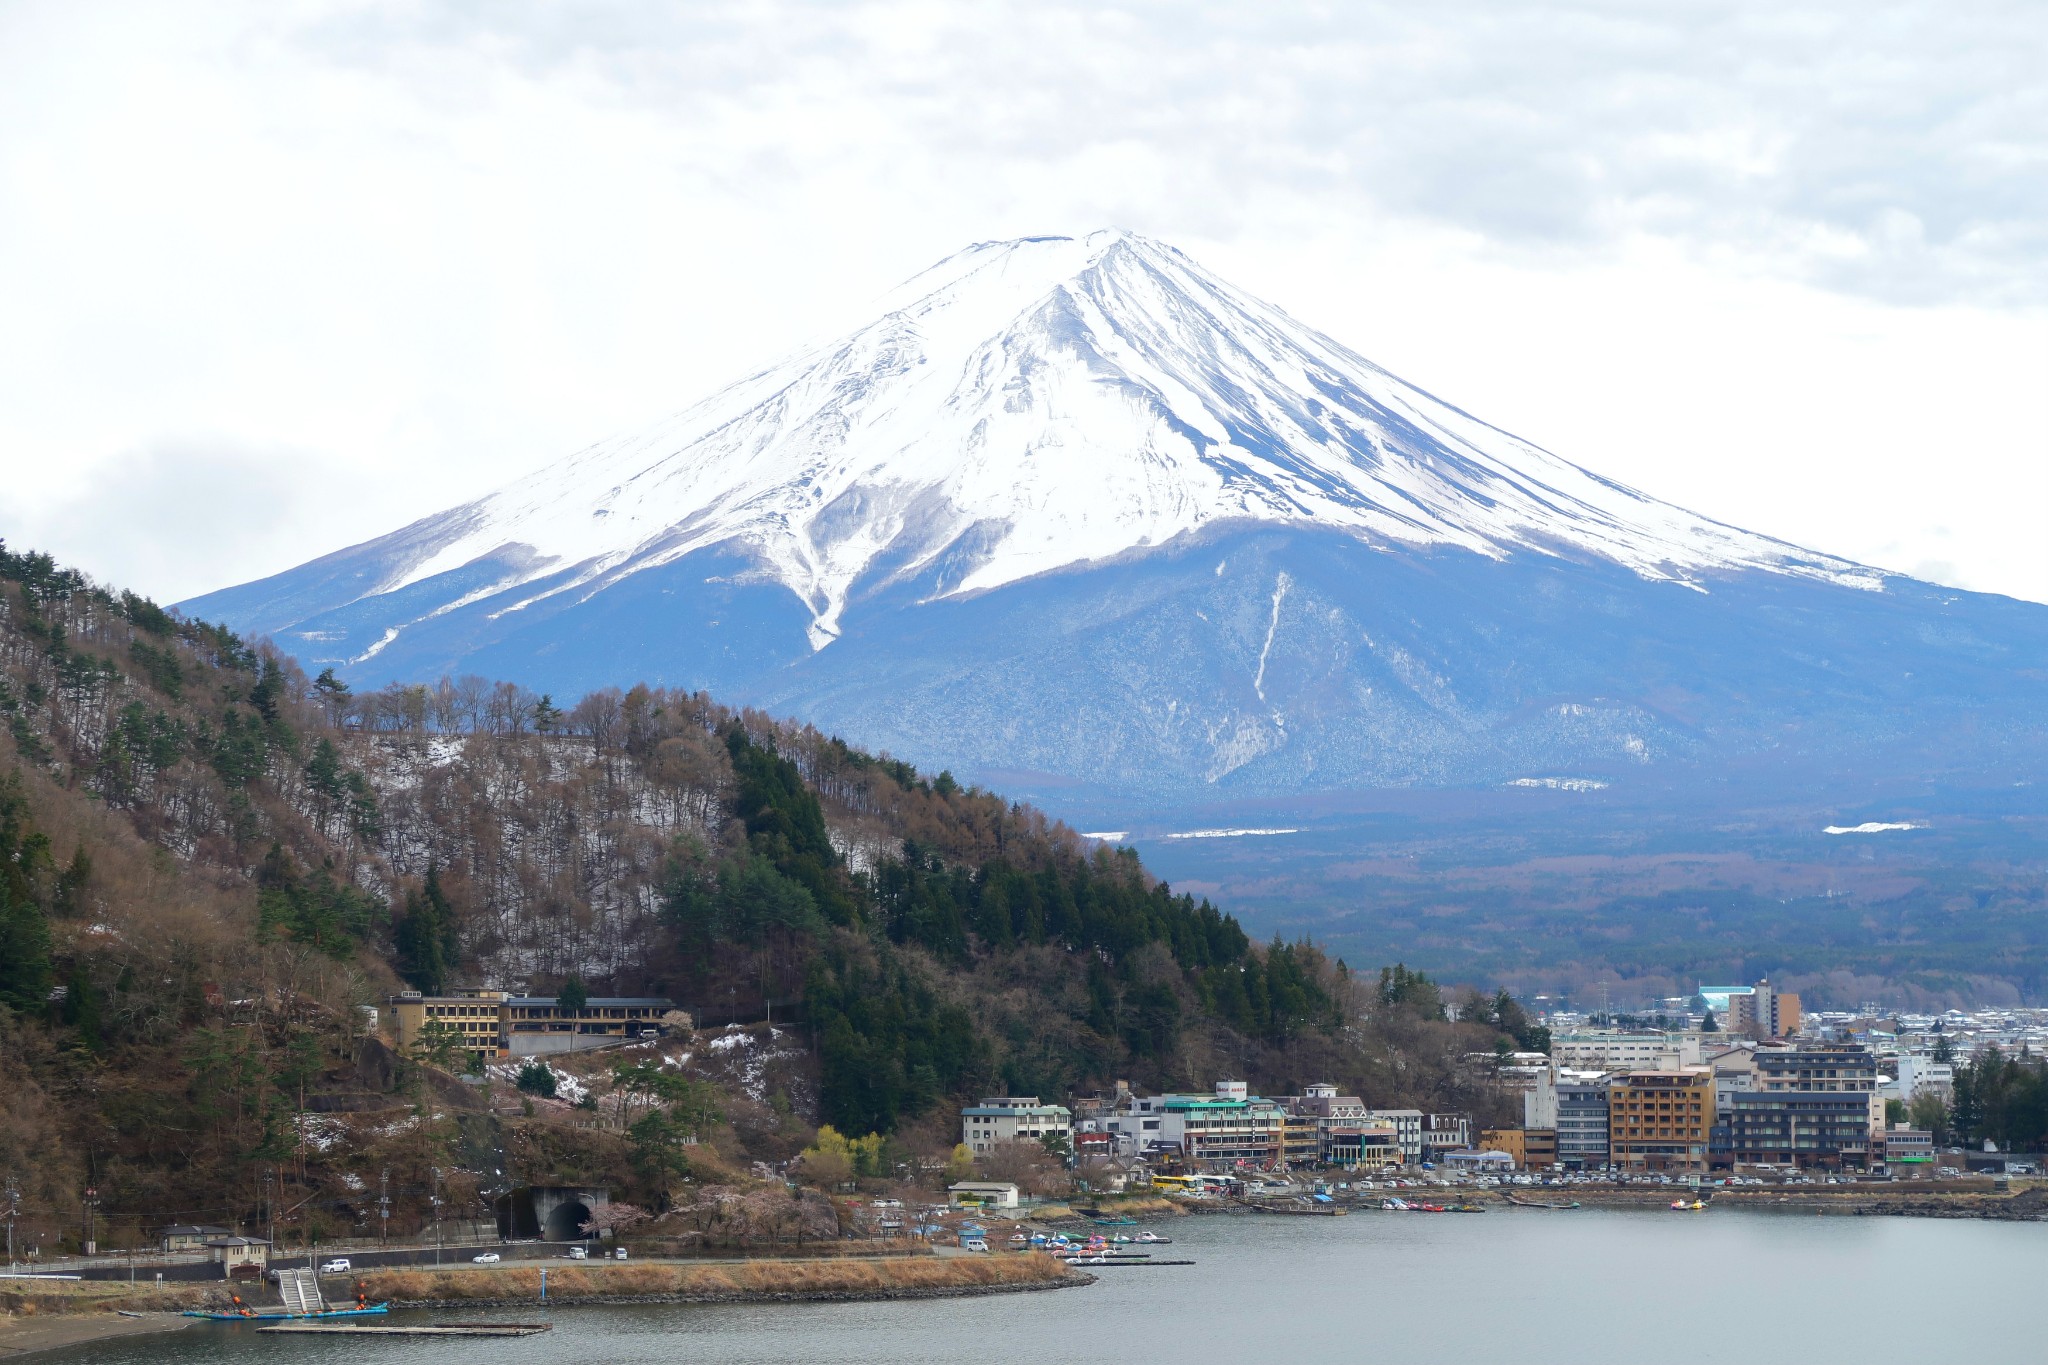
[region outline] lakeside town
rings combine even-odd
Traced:
[[[1475,1054],[1467,1062],[1486,1084],[1520,1099],[1521,1123],[1479,1127],[1473,1115],[1384,1106],[1314,1083],[1298,1095],[1258,1096],[1243,1081],[1221,1081],[1207,1093],[1140,1095],[1128,1088],[1041,1104],[1040,1097],[987,1097],[961,1113],[960,1144],[979,1157],[1018,1141],[1038,1143],[1065,1157],[1084,1188],[1114,1193],[1134,1183],[1246,1171],[1438,1169],[1668,1176],[1708,1174],[1914,1178],[1979,1172],[2036,1175],[2039,1154],[2000,1152],[1996,1141],[1937,1149],[1951,1130],[1958,1068],[1989,1052],[2023,1059],[2048,1049],[2048,1010],[2016,1008],[1917,1014],[1876,1009],[1807,1012],[1798,995],[1764,981],[1748,986],[1703,986],[1695,996],[1626,1016],[1550,1011],[1536,1015],[1548,1050]],[[671,1001],[655,998],[601,999],[567,1013],[557,999],[477,991],[435,999],[408,992],[392,999],[399,1045],[439,1031],[477,1055],[542,1056],[651,1035],[680,1017]]]
[[[1494,1117],[1384,1104],[1319,1081],[1276,1095],[1226,1077],[1201,1090],[1145,1093],[1122,1081],[1091,1095],[991,1095],[961,1107],[951,1154],[888,1161],[883,1138],[846,1138],[825,1125],[799,1156],[657,1216],[563,1161],[461,1206],[436,1169],[429,1213],[393,1230],[390,1188],[362,1200],[379,1224],[321,1238],[266,1201],[241,1223],[172,1222],[149,1230],[146,1244],[95,1246],[88,1203],[82,1255],[18,1246],[8,1204],[10,1313],[98,1314],[70,1331],[139,1330],[194,1319],[269,1323],[268,1331],[385,1314],[394,1306],[929,1297],[1071,1287],[1107,1270],[1193,1265],[1161,1223],[1200,1213],[1334,1218],[1356,1213],[1477,1213],[1606,1204],[1701,1214],[1720,1204],[1840,1212],[2036,1220],[2048,1215],[2039,1154],[1953,1140],[1971,1124],[1972,1076],[2048,1044],[2048,1010],[1805,1011],[1798,996],[1765,981],[1664,1001],[1633,1015],[1544,1010],[1525,1034],[1544,1048],[1473,1053],[1464,1062]],[[565,1132],[631,1127],[636,1090],[647,1114],[690,1107],[689,1081],[665,1077],[679,1040],[759,1078],[779,1030],[765,1023],[702,1030],[665,997],[526,996],[475,987],[440,995],[403,991],[363,1016],[395,1054],[430,1059],[454,1086]],[[335,1120],[302,1115],[301,1139]],[[376,1331],[442,1331],[413,1323]]]

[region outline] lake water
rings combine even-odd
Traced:
[[[552,1320],[552,1333],[516,1340],[350,1342],[258,1335],[248,1328],[203,1324],[179,1333],[98,1343],[47,1358],[98,1365],[181,1365],[185,1362],[513,1365],[520,1361],[742,1365],[815,1365],[821,1362],[1006,1365],[1139,1352],[1165,1361],[1455,1359],[1638,1365],[1648,1356],[1760,1355],[1773,1359],[1956,1362],[2036,1359],[2043,1339],[2040,1295],[2048,1281],[2048,1225],[1764,1213],[1497,1209],[1478,1216],[1361,1213],[1339,1219],[1187,1217],[1156,1225],[1176,1240],[1156,1253],[1197,1260],[1196,1266],[1099,1270],[1095,1287],[979,1298],[860,1304],[466,1310],[457,1319]]]

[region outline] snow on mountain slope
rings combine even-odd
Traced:
[[[843,612],[860,592],[918,576],[948,598],[1164,543],[1217,522],[1290,523],[1343,531],[1371,545],[1447,545],[1499,559],[1519,552],[1612,561],[1645,578],[1695,583],[1721,570],[1760,570],[1877,589],[1877,572],[1715,523],[1603,479],[1444,403],[1204,271],[1173,248],[1121,231],[978,244],[936,265],[887,296],[878,320],[835,342],[795,355],[642,432],[593,446],[484,498],[358,548],[344,592],[317,604],[324,611],[464,570],[457,596],[432,591],[394,614],[360,663],[415,624],[530,584],[491,609],[494,619],[564,595],[576,600],[710,546],[738,549],[804,603],[814,650],[839,637]]]

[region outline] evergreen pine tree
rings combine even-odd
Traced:
[[[421,891],[409,895],[403,912],[395,918],[393,938],[399,972],[411,985],[429,995],[443,992],[459,958],[459,938],[453,910],[439,882],[438,870],[431,867]]]
[[[51,941],[47,915],[38,895],[38,884],[48,875],[52,862],[47,839],[30,825],[28,807],[17,782],[0,780],[0,1003],[18,1010],[41,1009],[51,990]]]

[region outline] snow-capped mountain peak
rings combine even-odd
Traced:
[[[709,546],[737,548],[805,603],[813,649],[835,640],[849,601],[865,588],[912,577],[938,597],[972,593],[1165,542],[1218,522],[1294,523],[1341,530],[1373,545],[1449,545],[1497,558],[1523,553],[1611,559],[1646,577],[1693,581],[1721,570],[1758,569],[1878,587],[1876,573],[1710,521],[1603,479],[1448,405],[1206,272],[1172,247],[1120,230],[975,244],[892,290],[874,321],[830,343],[800,352],[643,431],[595,445],[480,500],[398,532],[367,597],[489,562],[459,597],[424,608],[432,616],[531,582],[499,615],[559,594],[586,595]]]

